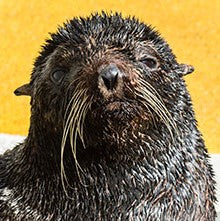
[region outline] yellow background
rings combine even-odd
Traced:
[[[80,16],[88,15],[92,12],[104,10],[120,11],[125,15],[134,15],[143,21],[151,24],[159,30],[168,42],[176,55],[179,62],[192,64],[196,71],[191,75],[185,77],[187,83],[193,99],[194,106],[200,129],[203,133],[206,144],[210,152],[220,152],[220,110],[219,106],[220,82],[219,70],[220,70],[220,0],[183,1],[173,0],[139,0],[131,1],[119,0],[115,1],[93,0],[28,0],[0,0],[0,133],[22,134],[27,135],[29,124],[29,105],[30,99],[27,97],[17,97],[13,95],[14,89],[24,83],[28,82],[34,59],[38,54],[40,47],[48,36],[48,32],[52,32],[56,30],[57,26],[74,16]]]

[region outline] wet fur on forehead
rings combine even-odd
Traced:
[[[53,53],[56,48],[63,46],[77,50],[81,47],[86,47],[92,52],[98,51],[105,46],[124,49],[126,53],[127,52],[139,42],[148,42],[158,53],[165,62],[168,67],[172,67],[172,65],[176,63],[175,57],[172,52],[165,40],[161,38],[158,32],[153,29],[150,25],[146,25],[138,20],[139,19],[129,17],[123,18],[122,15],[117,13],[113,14],[108,14],[103,12],[100,14],[94,14],[89,17],[83,18],[75,18],[71,20],[66,23],[61,27],[59,27],[56,33],[51,34],[51,38],[47,40],[45,45],[43,47],[39,57],[35,60],[35,68],[40,66],[45,63],[45,59],[52,53]]]

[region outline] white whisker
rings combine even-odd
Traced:
[[[62,184],[64,191],[68,198],[72,198],[68,196],[68,192],[66,187],[66,183],[68,187],[72,189],[72,188],[68,181],[67,175],[65,171],[64,160],[64,151],[66,143],[67,137],[69,135],[71,151],[72,152],[75,163],[77,173],[80,180],[81,180],[80,171],[84,173],[83,169],[81,167],[78,162],[76,155],[77,147],[77,140],[78,134],[81,141],[84,148],[85,148],[85,145],[83,137],[83,126],[85,118],[86,115],[89,108],[90,108],[92,99],[89,100],[87,95],[87,90],[85,89],[81,89],[83,85],[78,85],[75,89],[74,94],[69,103],[65,112],[64,119],[65,125],[64,123],[64,128],[62,140],[61,145],[61,178]],[[68,113],[69,109],[71,111]]]

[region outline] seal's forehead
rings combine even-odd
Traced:
[[[45,63],[55,66],[59,66],[66,67],[71,66],[72,63],[86,63],[91,60],[96,60],[97,63],[101,58],[101,60],[105,59],[118,58],[124,59],[124,58],[137,60],[143,56],[150,55],[156,57],[160,57],[156,49],[152,43],[148,41],[140,42],[133,42],[133,44],[126,45],[120,46],[120,47],[113,42],[108,42],[108,44],[102,45],[98,45],[100,44],[98,40],[90,36],[83,45],[71,45],[67,44],[59,45],[54,51],[54,52],[49,55]]]
[[[162,56],[165,60],[170,61],[176,59],[169,47],[156,31],[151,28],[150,26],[138,21],[137,19],[128,17],[124,18],[119,14],[108,15],[104,13],[100,14],[96,14],[85,18],[75,18],[69,21],[59,28],[57,32],[51,35],[51,39],[47,40],[40,55],[36,60],[35,67],[40,66],[45,63],[48,57],[58,48],[65,45],[66,50],[63,50],[59,57],[67,58],[73,55],[71,50],[73,50],[75,56],[84,54],[86,58],[90,54],[100,51],[104,48],[118,48],[130,51],[139,48],[139,45],[144,42],[148,42],[150,46]]]

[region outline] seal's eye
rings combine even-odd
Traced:
[[[51,76],[51,77],[53,81],[53,82],[58,83],[60,83],[63,79],[66,73],[64,70],[58,70],[54,72],[53,72]]]
[[[147,66],[152,69],[157,67],[157,61],[153,58],[151,58],[147,57],[149,58],[144,58],[140,60],[141,62]]]

